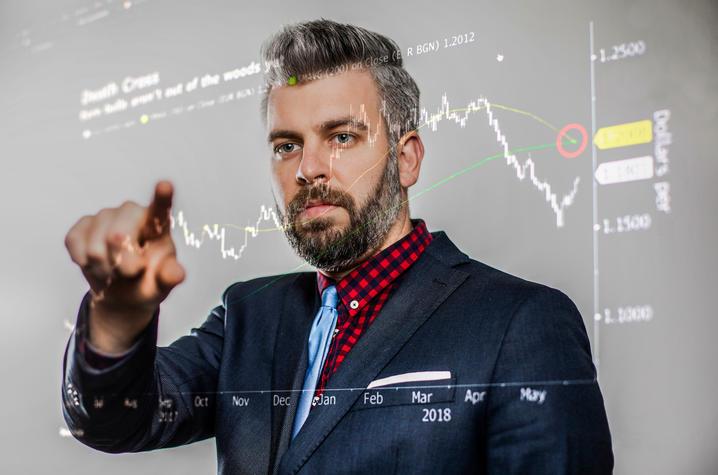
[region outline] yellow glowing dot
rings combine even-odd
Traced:
[[[297,83],[297,77],[294,75],[293,75],[288,78],[288,84],[291,85],[296,85]]]
[[[145,114],[140,117],[140,123],[143,124],[147,124],[149,121],[149,116]]]

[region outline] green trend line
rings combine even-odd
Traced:
[[[503,152],[486,157],[477,162],[454,173],[433,184],[409,198],[409,200],[417,198],[427,192],[437,188],[442,185],[472,170],[476,169],[493,160],[504,157],[504,153]],[[509,150],[508,152],[512,154],[530,151],[542,150],[555,147],[555,143],[544,144],[531,146]]]

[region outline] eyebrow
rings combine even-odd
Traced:
[[[338,127],[345,126],[364,132],[368,131],[368,126],[363,122],[355,117],[348,116],[338,118],[325,121],[315,128],[319,131],[326,131],[334,129]],[[269,133],[268,138],[269,144],[278,138],[286,138],[294,140],[301,140],[302,136],[297,132],[287,129],[278,129]]]
[[[279,130],[274,130],[269,134],[267,139],[268,143],[271,143],[278,138],[286,138],[299,141],[302,139],[302,136],[296,132],[286,129],[277,129]]]

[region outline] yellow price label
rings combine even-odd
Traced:
[[[600,128],[594,137],[594,143],[600,150],[640,144],[652,142],[653,138],[652,125],[652,120],[643,120]]]

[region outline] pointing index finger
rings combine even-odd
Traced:
[[[156,185],[153,199],[148,208],[145,222],[140,234],[140,245],[146,240],[154,239],[169,232],[170,224],[169,220],[171,207],[172,203],[173,189],[171,182],[164,180],[157,183]]]

